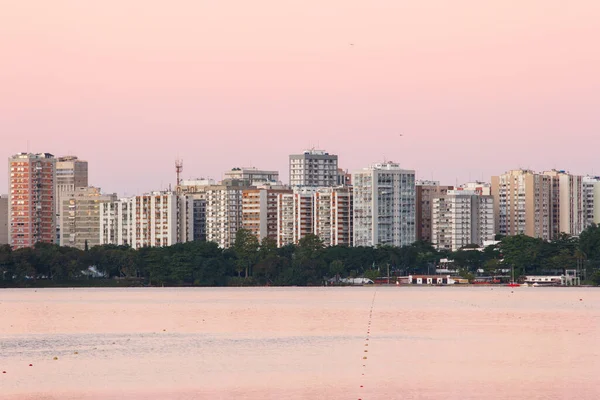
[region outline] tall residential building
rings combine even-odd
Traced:
[[[534,173],[533,171],[520,169],[521,170],[512,170],[502,175],[492,177],[491,193],[494,198],[494,215],[496,226],[496,232],[503,235],[515,235],[522,234],[546,240],[552,240],[552,177],[546,175]]]
[[[277,212],[278,198],[279,194],[291,194],[292,191],[283,187],[278,188],[254,188],[244,189],[242,195],[242,218],[243,228],[248,230],[254,234],[260,242],[267,237],[277,242]]]
[[[60,213],[62,217],[62,224],[60,245],[74,247],[84,250],[86,246],[90,248],[94,246],[102,244],[101,239],[101,208],[104,203],[114,203],[117,199],[116,194],[108,195],[102,195],[100,188],[90,187],[78,187],[72,191],[64,191],[61,196]]]
[[[600,225],[600,177],[596,176],[585,176],[582,180],[583,192],[584,224],[584,229],[593,224]]]
[[[213,185],[206,187],[205,191],[206,207],[206,240],[218,243],[221,248],[229,248],[234,244],[237,231],[243,227],[242,218],[242,193],[246,186]]]
[[[570,174],[563,170],[553,170],[542,173],[551,177],[552,181],[551,195],[552,203],[552,238],[556,238],[559,234],[564,233],[571,235],[578,235],[584,230],[584,224],[583,177]]]
[[[9,225],[8,223],[9,219],[8,215],[9,211],[9,199],[7,195],[2,195],[0,198],[0,245],[7,244],[9,243],[8,236]]]
[[[452,186],[442,186],[436,181],[425,181],[421,180],[416,182],[416,238],[423,241],[430,242],[432,241],[432,232],[431,228],[432,218],[432,211],[433,199],[446,194],[448,190],[452,190]]]
[[[475,191],[477,194],[482,195],[491,195],[491,184],[485,182],[475,181],[473,182],[468,182],[459,186],[456,190],[462,190]]]
[[[293,189],[293,193],[282,193],[278,194],[277,203],[277,242],[279,247],[291,244],[296,244],[305,236],[313,233],[314,209],[314,200],[315,188],[299,188],[297,187]]]
[[[322,150],[311,149],[303,152],[302,154],[290,155],[289,160],[290,185],[293,187],[315,187],[336,186],[338,179],[338,156],[330,154]]]
[[[478,191],[464,190],[450,190],[445,194],[433,199],[432,228],[432,244],[439,250],[447,250],[456,251],[472,243],[482,247],[485,241],[494,240],[495,233],[493,197],[489,195],[480,195]]]
[[[56,208],[57,218],[56,222],[57,228],[57,242],[61,242],[60,238],[61,224],[62,219],[60,214],[61,210],[62,199],[63,193],[75,191],[77,188],[88,187],[88,161],[79,160],[76,156],[64,156],[58,158],[56,162],[56,194],[55,198],[56,202]]]
[[[416,242],[416,204],[415,171],[401,169],[398,163],[387,162],[380,164],[374,164],[369,167],[354,173],[352,177],[354,193],[354,246],[374,246],[381,245],[406,246]]]
[[[339,245],[352,246],[353,242],[353,204],[352,187],[342,186],[340,187],[332,187],[318,188],[314,195],[314,224],[313,231],[315,235],[319,236],[325,246],[334,246]]]
[[[19,153],[9,158],[8,162],[9,176],[9,243],[15,248],[20,248],[32,246],[37,242],[56,243],[56,205],[55,200],[56,160],[52,154],[46,153],[37,154],[25,153]]]
[[[263,183],[275,183],[279,182],[279,175],[278,171],[260,170],[254,167],[246,167],[244,168],[234,168],[224,174],[225,180],[233,180],[244,181],[247,186],[257,185]]]
[[[172,192],[154,192],[152,193],[117,200],[112,208],[107,205],[100,206],[100,232],[102,244],[108,243],[109,238],[115,238],[113,244],[130,246],[134,248],[168,246],[179,243],[193,240],[193,205],[189,198],[183,195],[178,195]]]
[[[352,175],[346,170],[339,168],[338,167],[337,175],[336,186],[351,186],[352,184]]]

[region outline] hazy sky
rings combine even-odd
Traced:
[[[121,195],[165,188],[175,180],[174,159],[184,159],[184,177],[221,177],[224,171],[239,165],[278,170],[287,183],[288,155],[315,146],[339,155],[339,166],[353,170],[385,158],[417,171],[418,177],[452,183],[484,178],[513,168],[526,167],[538,170],[559,168],[582,174],[600,171],[600,0],[409,0],[155,0],[3,0],[0,13],[0,157],[5,160],[12,154],[23,151],[48,152],[58,155],[74,154],[90,162],[90,183]],[[7,192],[7,162],[0,172],[0,192]]]

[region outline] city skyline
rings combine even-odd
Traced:
[[[394,1],[309,1],[294,6],[275,1],[200,3],[181,0],[162,4],[133,0],[125,6],[115,0],[76,8],[67,0],[47,2],[28,0],[6,4],[0,17],[0,52],[4,55],[0,78],[0,131],[4,136],[0,157],[6,158],[23,151],[74,154],[90,163],[90,181],[107,192],[137,194],[166,188],[174,182],[174,159],[184,159],[184,178],[207,176],[219,180],[226,170],[247,165],[280,172],[282,181],[288,182],[287,156],[313,146],[339,155],[339,167],[352,171],[387,158],[417,172],[417,179],[434,179],[446,184],[486,179],[505,170],[521,167],[539,171],[555,168],[582,175],[599,173],[595,151],[600,145],[599,57],[592,38],[600,36],[600,3],[589,0],[568,4],[531,0],[513,4],[497,1],[481,3],[464,0],[447,4],[432,1],[404,4]],[[0,187],[7,187],[7,173],[0,173]]]

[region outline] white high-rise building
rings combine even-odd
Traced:
[[[243,198],[242,194],[245,187],[241,186],[217,185],[212,185],[205,188],[206,210],[206,240],[218,243],[221,248],[229,248],[234,244],[237,231],[243,228],[243,216],[242,212]]]
[[[319,236],[325,246],[332,246],[341,245],[352,246],[353,240],[352,228],[353,224],[353,206],[352,187],[344,186],[342,187],[332,187],[318,188],[314,195],[314,226],[313,230],[315,235]]]
[[[593,224],[600,225],[600,177],[596,176],[586,176],[582,178],[583,194],[583,203],[584,215],[583,219],[584,229]]]
[[[449,190],[446,194],[433,199],[432,224],[432,245],[440,250],[444,249],[456,251],[468,245],[472,244],[483,246],[485,241],[494,240],[495,233],[493,197],[489,195],[480,195],[477,191],[465,190]]]
[[[193,240],[193,203],[191,198],[171,192],[154,192],[148,194],[120,199],[113,203],[114,207],[105,204],[100,209],[100,232],[102,244],[112,243],[119,245],[128,245],[135,249],[144,247],[169,246],[174,244]]]
[[[303,152],[303,154],[289,155],[289,161],[290,185],[293,187],[315,187],[336,186],[338,179],[338,156],[330,154],[322,150],[311,149]]]
[[[374,164],[367,168],[353,173],[352,178],[354,194],[354,246],[373,246],[382,245],[405,246],[414,243],[416,239],[415,219],[416,215],[416,204],[415,171],[401,169],[398,163],[387,162],[380,164]]]

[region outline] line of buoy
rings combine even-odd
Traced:
[[[369,317],[367,327],[367,337],[365,338],[365,342],[364,347],[368,347],[369,345],[368,340],[369,342],[370,336],[370,331],[372,320],[373,311],[376,294],[377,293],[376,291],[373,295],[372,301],[369,313]],[[366,360],[369,358],[365,355],[363,355],[362,360]],[[364,349],[362,353],[368,353],[368,349]],[[364,361],[363,368],[367,367],[366,366],[366,361]],[[364,388],[364,384],[361,384],[360,387],[361,389]],[[364,371],[361,375],[361,376],[365,377],[365,375]],[[362,397],[359,397],[358,400],[362,400]]]

